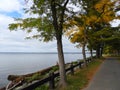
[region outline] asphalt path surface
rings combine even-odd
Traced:
[[[96,73],[92,80],[90,82],[88,86],[89,87],[87,87],[84,89],[82,90],[120,90],[120,60],[119,62],[116,58],[112,57],[110,57],[106,59],[100,67],[98,71]]]

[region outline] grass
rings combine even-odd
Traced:
[[[35,90],[49,90],[49,87],[47,85],[43,85],[41,86],[34,89]]]
[[[68,84],[66,88],[64,88],[64,89],[60,87],[61,88],[57,87],[58,88],[54,90],[80,90],[88,85],[89,82],[95,73],[102,62],[104,60],[95,60],[87,65],[89,66],[81,69],[77,69],[75,73],[73,74],[75,75],[67,75]],[[41,86],[34,89],[35,90],[49,90],[49,86],[47,85],[43,85]],[[35,78],[39,76],[38,75],[34,75],[31,79],[28,80],[32,81],[33,79],[37,79]],[[58,70],[58,67],[54,67],[53,69],[54,71]]]
[[[43,76],[42,77],[39,73],[35,73],[37,74],[34,74],[30,77],[26,77],[25,80],[27,83],[37,80],[41,79]]]
[[[69,75],[68,78],[68,86],[64,89],[62,88],[58,90],[80,90],[86,86],[88,85],[86,84],[88,84],[90,80],[93,76],[102,62],[102,60],[96,60],[90,63],[89,64],[87,68],[84,68],[80,70],[77,70],[75,74],[73,76]]]
[[[120,54],[117,58],[120,62]]]

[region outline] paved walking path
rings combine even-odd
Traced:
[[[117,59],[116,61],[116,58],[110,57],[108,58],[107,58],[101,66],[99,70],[98,70],[96,74],[89,84],[87,88],[83,89],[84,90],[120,90],[120,63]]]

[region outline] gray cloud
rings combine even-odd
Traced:
[[[11,31],[7,29],[9,24],[14,22],[14,19],[11,17],[14,17],[14,14],[13,16],[9,16],[6,14],[5,13],[14,12],[14,11],[20,13],[24,18],[30,16],[28,15],[24,15],[21,10],[22,10],[23,0],[12,0],[12,3],[11,0],[1,0],[0,7],[0,52],[57,52],[57,48],[56,41],[54,41],[46,43],[42,42],[39,41],[34,39],[30,40],[25,40],[25,37],[29,34],[27,34],[24,32],[20,30],[16,31],[9,32]],[[80,50],[78,49],[77,49],[73,46],[76,46],[72,44],[65,38],[63,38],[63,48],[65,52],[75,52]],[[36,15],[33,16],[36,17]],[[10,4],[5,4],[8,3]],[[3,13],[1,12],[5,12]]]

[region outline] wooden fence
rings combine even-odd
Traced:
[[[47,83],[49,83],[49,87],[50,89],[54,89],[55,87],[55,78],[59,77],[59,72],[54,72],[50,73],[48,77],[44,78],[33,83],[29,85],[28,85],[25,87],[19,90],[31,90],[35,89],[35,88]],[[73,76],[74,74],[75,68],[78,67],[81,69],[84,62],[78,62],[78,63],[74,65],[75,64],[71,63],[70,67],[65,70],[67,74],[69,71]],[[87,59],[87,63],[91,62],[91,59]]]

